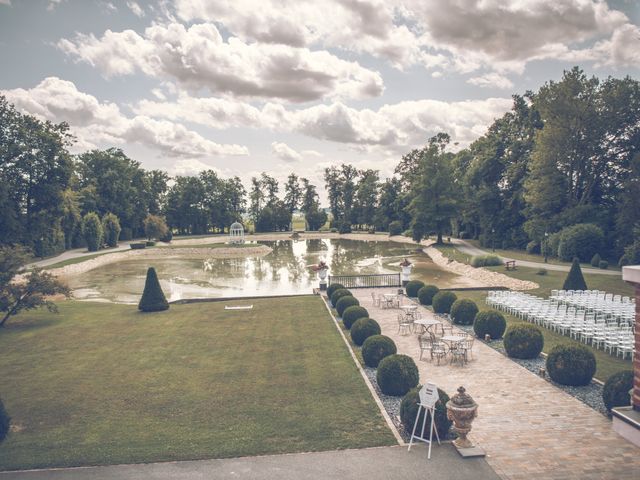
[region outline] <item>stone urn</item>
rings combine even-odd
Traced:
[[[405,286],[409,282],[411,271],[413,267],[412,263],[408,261],[409,260],[405,258],[403,262],[400,263],[400,264],[402,271],[402,285]]]
[[[477,417],[478,404],[473,400],[471,396],[467,394],[464,387],[460,386],[457,390],[458,393],[454,395],[446,404],[447,412],[447,418],[453,422],[453,427],[458,437],[453,443],[458,448],[472,448],[474,444],[466,437],[471,430],[473,420]]]
[[[317,265],[312,268],[317,274],[319,281],[320,290],[324,292],[327,288],[327,282],[328,266],[324,261],[320,261]]]

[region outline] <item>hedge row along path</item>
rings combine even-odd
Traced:
[[[417,334],[398,335],[397,309],[382,309],[372,305],[371,294],[389,293],[384,289],[352,289],[353,294],[381,326],[383,334],[393,338],[399,353],[411,356],[419,366],[421,384],[432,381],[451,396],[461,384],[479,405],[478,417],[474,422],[470,438],[487,452],[487,461],[502,478],[512,480],[579,479],[586,480],[608,478],[637,480],[640,469],[639,449],[612,431],[611,421],[583,403],[527,370],[478,340],[474,343],[472,360],[464,368],[443,362],[440,366],[427,360],[420,361]],[[431,311],[420,305],[422,317],[435,318]]]
[[[517,265],[520,266],[534,268],[543,268],[547,270],[568,272],[571,266],[560,265],[522,260],[518,260],[511,258],[497,255],[505,262],[515,260]],[[480,249],[461,239],[452,239],[452,242],[457,249],[463,253],[472,256],[489,255],[496,255],[493,253]],[[607,270],[596,268],[582,268],[582,273],[618,276],[622,275],[620,271]]]

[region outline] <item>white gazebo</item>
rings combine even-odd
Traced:
[[[230,236],[229,244],[244,244],[245,240],[244,228],[242,224],[238,222],[234,222],[229,228]]]

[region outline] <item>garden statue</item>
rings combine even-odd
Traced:
[[[406,258],[404,258],[403,262],[399,263],[402,269],[402,286],[406,286],[406,285],[409,281],[410,273],[411,275],[411,270],[413,266],[411,262]]]

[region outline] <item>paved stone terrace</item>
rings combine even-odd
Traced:
[[[614,432],[609,420],[581,402],[479,341],[474,342],[472,361],[462,368],[442,361],[440,366],[427,360],[420,361],[417,334],[399,336],[397,325],[398,310],[377,308],[372,304],[371,293],[391,293],[384,289],[352,289],[354,294],[382,328],[382,333],[395,340],[399,353],[412,356],[419,368],[421,383],[431,380],[450,395],[462,384],[480,406],[470,438],[487,452],[487,461],[501,477],[509,480],[532,479],[629,479],[640,480],[640,450]],[[433,313],[424,307],[420,307],[423,317],[433,317]],[[404,305],[410,301],[403,297]]]

